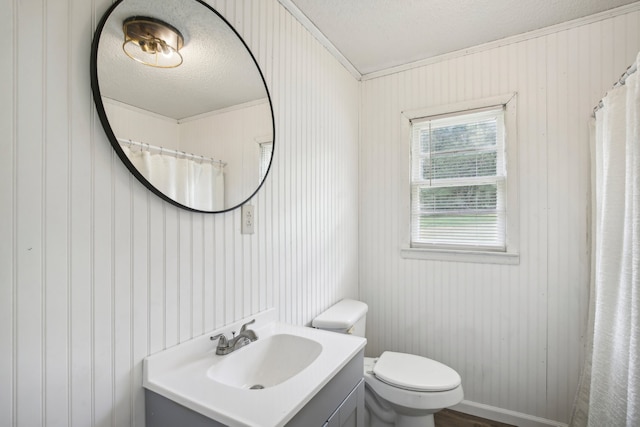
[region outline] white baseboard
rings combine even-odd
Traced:
[[[468,414],[520,427],[568,427],[568,424],[518,412],[465,400],[464,400],[459,404],[454,406],[449,409]]]

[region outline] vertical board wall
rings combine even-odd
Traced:
[[[272,306],[279,309],[280,319],[302,325],[340,297],[357,297],[357,180],[359,84],[276,0],[221,0],[210,3],[233,24],[253,51],[267,81],[274,105],[276,128],[275,159],[266,183],[251,203],[256,206],[256,235],[240,235],[240,211],[214,215],[193,214],[163,202],[138,183],[115,155],[99,123],[91,95],[89,76],[90,43],[98,20],[111,3],[107,0],[4,1],[0,29],[6,47],[0,65],[0,301],[0,426],[145,426],[140,362],[146,356]]]
[[[492,45],[436,60],[422,66],[374,78],[365,76],[362,87],[360,173],[360,276],[361,298],[369,304],[367,353],[374,356],[384,350],[412,352],[436,359],[454,367],[462,376],[466,400],[545,419],[568,422],[575,394],[583,351],[589,276],[588,236],[589,170],[588,120],[596,103],[634,60],[640,48],[640,12],[634,11],[585,24]],[[406,243],[400,233],[409,214],[399,208],[402,192],[409,192],[409,183],[400,181],[402,162],[410,143],[401,140],[401,112],[496,96],[517,91],[520,262],[517,266],[403,259],[398,251]]]

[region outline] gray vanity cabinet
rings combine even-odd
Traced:
[[[349,395],[332,415],[323,427],[362,427],[364,424],[364,402],[363,398],[364,394],[364,380],[361,380],[358,385]]]
[[[302,408],[286,426],[291,427],[308,427],[312,426],[325,427],[364,427],[364,387],[363,374],[364,352],[362,350],[344,366],[313,398],[306,406]]]

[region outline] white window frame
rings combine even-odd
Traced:
[[[264,135],[254,138],[254,140],[258,146],[258,160],[259,182],[261,182],[265,179],[271,163],[273,159],[273,137],[270,135]],[[266,153],[270,154],[269,155],[267,160]]]
[[[399,245],[402,258],[466,262],[509,264],[519,264],[519,219],[517,161],[517,140],[516,93],[511,93],[494,97],[448,105],[402,112],[402,136],[405,146],[404,154],[401,159],[401,170],[404,175],[402,181],[401,197],[402,201],[400,205],[402,222],[400,226],[402,231],[402,240]],[[505,157],[506,167],[506,205],[507,209],[506,228],[506,251],[484,250],[478,250],[459,248],[449,248],[438,246],[429,246],[411,247],[411,178],[412,160],[411,156],[412,130],[411,121],[430,117],[471,113],[477,110],[493,108],[504,106]]]
[[[265,179],[267,173],[272,159],[273,147],[273,142],[271,141],[259,143],[259,152],[260,150],[259,159],[259,174],[260,182]]]

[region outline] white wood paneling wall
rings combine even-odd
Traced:
[[[278,307],[281,319],[302,325],[339,298],[357,296],[357,252],[359,83],[275,0],[222,0],[211,3],[239,30],[261,64],[274,104],[276,123],[275,163],[265,185],[252,202],[256,207],[256,235],[241,235],[239,211],[216,215],[195,214],[172,207],[149,192],[129,174],[109,145],[95,112],[89,83],[89,54],[93,30],[110,0],[3,1],[0,29],[5,44],[0,69],[0,109],[0,424],[4,426],[144,426],[141,362],[145,356],[270,307]]]
[[[476,49],[467,54],[451,55],[422,66],[380,76],[365,76],[362,84],[360,170],[360,296],[369,305],[367,354],[377,355],[384,350],[412,352],[442,361],[461,373],[466,400],[543,419],[567,423],[575,395],[583,352],[588,290],[588,249],[587,222],[589,179],[588,120],[596,103],[633,61],[640,47],[640,6],[631,11],[592,22]],[[402,242],[401,223],[409,215],[399,209],[401,191],[409,191],[408,183],[399,182],[401,162],[409,143],[401,141],[401,111],[449,104],[510,93],[517,92],[520,241],[520,262],[518,266],[402,259],[399,252]]]

